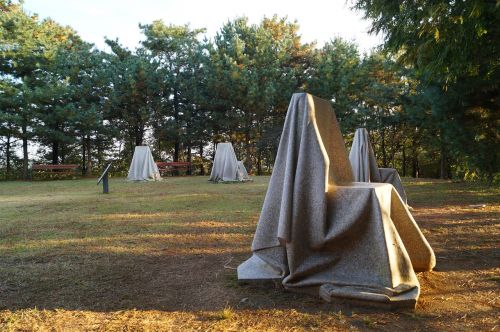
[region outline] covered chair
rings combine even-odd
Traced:
[[[131,164],[129,170],[128,174],[127,179],[133,181],[157,181],[161,180],[161,176],[157,166],[154,160],[149,146],[136,146]]]
[[[367,130],[364,128],[358,128],[355,133],[352,146],[350,151],[349,158],[353,171],[354,181],[361,182],[367,182],[388,183],[392,184],[405,204],[407,204],[407,197],[398,172],[393,168],[378,168],[374,153]]]
[[[419,295],[420,286],[414,271],[430,271],[435,265],[434,253],[398,194],[391,184],[352,182],[353,176],[343,139],[334,113],[329,102],[304,93],[293,95],[288,109],[275,164],[252,245],[253,256],[239,266],[237,270],[239,282],[279,281],[286,289],[318,295],[328,301],[336,300],[390,307],[414,307]]]
[[[249,181],[249,177],[247,172],[242,162],[238,161],[233,147],[231,143],[218,143],[216,148],[216,152],[210,176],[209,181],[218,182],[226,182]]]

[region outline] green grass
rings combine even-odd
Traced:
[[[469,205],[486,203],[487,204],[500,204],[500,186],[493,186],[489,187],[483,183],[452,182],[448,181],[432,180],[412,180],[406,179],[405,187],[408,194],[408,200],[414,205],[424,207],[437,207],[450,204],[467,206]]]
[[[110,194],[105,195],[94,179],[22,182],[0,182],[0,330],[64,331],[69,330],[255,330],[331,330],[414,327],[418,315],[418,328],[450,328],[439,321],[452,321],[462,328],[460,318],[467,312],[470,326],[476,329],[491,328],[497,323],[486,314],[498,305],[491,293],[498,284],[497,244],[500,237],[498,218],[500,189],[473,184],[422,180],[405,182],[410,204],[415,208],[414,215],[438,255],[438,271],[420,275],[423,292],[416,312],[409,315],[370,311],[360,316],[348,313],[352,309],[337,305],[327,305],[318,299],[275,289],[237,284],[234,268],[250,255],[250,245],[270,177],[254,177],[254,182],[228,185],[209,183],[206,177],[170,177],[161,182],[132,183],[118,177],[110,179]],[[468,293],[458,292],[457,285],[466,285]],[[474,209],[469,204],[487,204],[486,208]],[[457,297],[443,304],[441,299],[453,297],[456,291]]]
[[[101,193],[101,187],[96,185],[94,180],[85,180],[42,182],[5,182],[0,185],[0,205],[2,212],[0,218],[0,249],[2,254],[32,255],[41,250],[49,250],[60,245],[68,245],[90,241],[106,240],[118,236],[126,237],[127,233],[134,236],[166,233],[185,228],[187,223],[205,220],[219,223],[221,228],[225,224],[255,216],[258,212],[263,199],[262,194],[267,185],[267,178],[259,178],[255,181],[241,186],[215,185],[198,176],[190,178],[169,178],[163,182],[131,183],[121,179],[112,179],[110,183],[111,193],[107,195]],[[245,228],[249,233],[252,229]]]

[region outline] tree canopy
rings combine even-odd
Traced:
[[[385,47],[361,55],[356,44],[336,37],[321,47],[302,42],[298,23],[278,16],[264,17],[258,24],[251,24],[245,16],[226,22],[212,38],[206,37],[204,29],[192,28],[188,25],[169,25],[159,20],[138,26],[145,38],[136,49],[128,49],[117,40],[106,40],[109,50],[103,51],[82,40],[73,29],[25,12],[20,4],[5,0],[0,0],[0,169],[4,177],[27,177],[30,163],[78,163],[86,176],[111,159],[119,169],[126,170],[135,145],[149,144],[157,160],[184,160],[193,162],[197,173],[204,174],[212,158],[215,144],[224,141],[232,142],[238,156],[252,173],[262,174],[271,172],[290,96],[295,92],[306,91],[331,101],[348,144],[356,128],[365,127],[369,130],[380,165],[399,168],[403,175],[466,178],[494,177],[498,172],[497,159],[498,130],[498,9],[493,1],[466,0],[449,2],[360,0],[352,1],[353,6],[373,22],[372,31],[385,35]]]
[[[498,1],[488,0],[433,1],[429,0],[412,1],[354,0],[353,7],[364,12],[366,18],[372,20],[372,32],[381,33],[385,36],[385,49],[403,65],[412,67],[420,84],[419,91],[428,108],[432,110],[430,116],[438,125],[442,155],[452,154],[455,160],[461,160],[473,174],[482,173],[492,179],[494,174],[498,172],[498,136],[500,102],[498,98],[500,77],[498,54],[500,54],[500,28],[498,24],[500,20],[500,7]]]

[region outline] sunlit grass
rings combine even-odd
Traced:
[[[489,312],[498,302],[492,302],[491,289],[498,284],[498,269],[490,264],[500,232],[498,223],[500,189],[494,187],[439,181],[405,181],[410,203],[415,208],[413,215],[438,255],[438,271],[421,275],[422,294],[417,311],[413,316],[380,312],[356,313],[341,306],[327,305],[318,299],[271,288],[257,288],[237,285],[234,268],[250,255],[250,247],[267,186],[270,177],[255,177],[254,182],[228,185],[213,185],[204,177],[176,177],[161,182],[131,183],[119,178],[110,179],[110,195],[104,195],[94,180],[78,180],[27,182],[0,182],[0,331],[88,331],[160,330],[265,331],[352,330],[389,327],[394,330],[417,326],[421,329],[440,329],[442,321],[458,322],[475,302],[477,319],[468,327],[493,327]],[[469,293],[456,293],[456,287],[472,279]],[[447,298],[446,305],[454,304],[454,308],[443,306],[441,298]],[[472,204],[487,204],[475,209]],[[471,264],[475,264],[473,272],[469,271]]]

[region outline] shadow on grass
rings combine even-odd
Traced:
[[[435,270],[443,272],[458,271],[469,271],[498,268],[498,263],[500,260],[500,254],[498,248],[484,248],[480,249],[452,249],[445,251],[436,252],[437,258],[437,264]]]
[[[437,265],[436,270],[441,271],[469,271],[479,269],[490,269],[497,268],[500,260],[500,250],[498,250],[498,243],[500,243],[500,234],[498,231],[500,224],[499,218],[499,213],[493,210],[481,210],[455,209],[448,211],[447,210],[441,211],[418,211],[415,218],[420,225],[424,230],[425,235],[429,241],[437,256]]]

